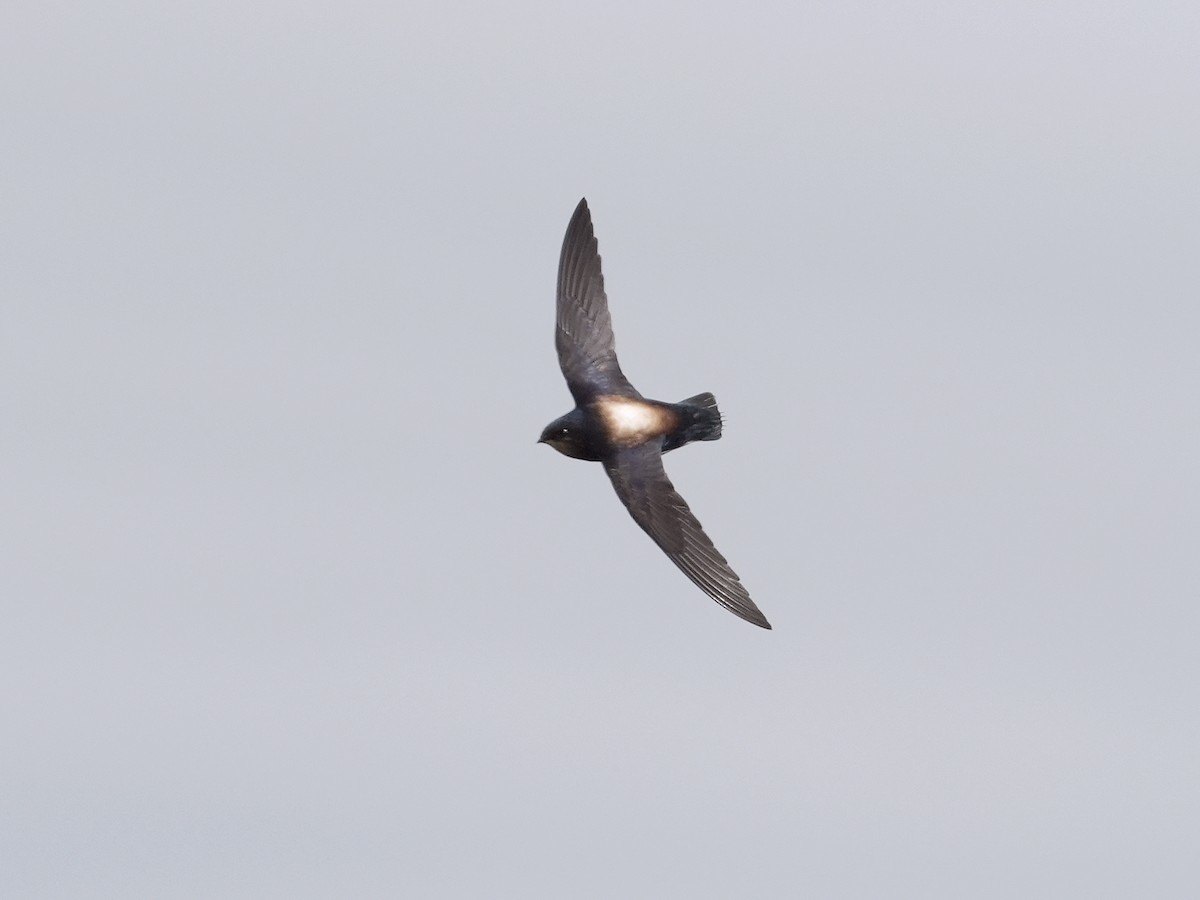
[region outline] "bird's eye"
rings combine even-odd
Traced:
[[[569,429],[565,427],[561,429],[561,435],[565,435],[569,434]]]

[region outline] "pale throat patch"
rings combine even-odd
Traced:
[[[610,438],[618,443],[632,445],[666,434],[674,426],[673,417],[669,411],[634,399],[610,397],[598,401],[598,406]]]

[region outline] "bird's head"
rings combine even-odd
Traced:
[[[577,421],[577,417],[574,412],[563,416],[552,422],[543,429],[538,442],[547,444],[564,455],[575,458],[588,458],[586,454],[584,437],[581,422]]]

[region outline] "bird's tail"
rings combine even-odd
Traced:
[[[690,421],[686,424],[684,432],[685,442],[696,441],[710,441],[719,439],[722,435],[722,417],[713,393],[705,392],[681,401],[678,406],[682,407]]]

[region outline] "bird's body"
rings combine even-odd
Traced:
[[[541,439],[565,455],[590,461],[602,461],[617,451],[661,439],[663,454],[694,440],[717,440],[721,434],[721,417],[711,394],[703,394],[675,404],[615,395],[603,396],[576,408],[548,425]]]
[[[586,200],[581,200],[567,229],[560,258],[557,303],[556,344],[561,368],[577,406],[545,427],[540,439],[568,457],[602,463],[617,493],[633,517],[684,573],[713,599],[741,617],[765,629],[771,627],[729,565],[713,545],[667,477],[661,461],[663,454],[693,441],[717,440],[722,434],[722,420],[713,394],[703,393],[674,404],[644,398],[628,381],[618,365],[597,245]]]

